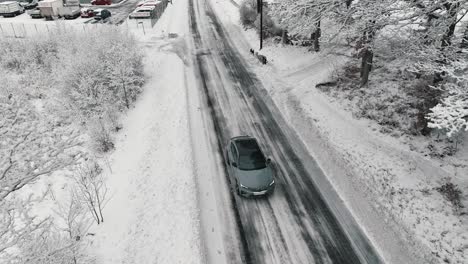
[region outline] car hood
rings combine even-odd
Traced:
[[[272,169],[268,166],[264,168],[259,170],[244,170],[236,169],[236,172],[239,183],[248,188],[254,190],[261,190],[267,188],[274,178]]]

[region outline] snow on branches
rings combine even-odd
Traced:
[[[428,127],[440,129],[446,131],[448,137],[451,137],[462,131],[468,131],[468,94],[466,90],[464,91],[460,89],[454,88],[456,89],[451,89],[448,96],[442,100],[443,101],[431,109],[431,113],[429,113],[427,117],[429,120]]]
[[[0,111],[2,114],[2,119],[0,119],[0,202],[10,194],[22,188],[26,185],[34,181],[41,176],[49,175],[54,172],[74,164],[79,153],[74,147],[79,145],[78,136],[75,132],[66,129],[57,125],[41,120],[32,108],[27,101],[18,101],[14,98],[0,97]]]

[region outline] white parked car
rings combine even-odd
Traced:
[[[19,4],[18,2],[14,1],[8,1],[4,2],[1,2],[0,5],[0,16],[8,17],[12,17],[16,16],[25,12],[24,7]]]
[[[163,2],[159,1],[160,0],[144,0],[139,2],[138,3],[137,5],[138,7],[143,6],[155,6]]]
[[[129,15],[130,20],[131,19],[146,18],[150,18],[153,16],[155,8],[154,6],[142,6],[137,8]]]

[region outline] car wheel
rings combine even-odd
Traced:
[[[241,193],[241,192],[239,184],[238,184],[236,180],[236,184],[235,188],[237,195],[239,195],[240,197]]]

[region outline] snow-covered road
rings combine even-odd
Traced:
[[[293,131],[289,127],[262,87],[262,83],[252,72],[239,54],[209,3],[204,0],[189,0],[189,6],[191,31],[192,35],[193,63],[198,81],[199,90],[205,94],[207,111],[212,120],[215,133],[211,137],[211,152],[217,152],[214,161],[219,167],[212,176],[212,181],[222,185],[215,186],[214,195],[219,203],[218,212],[222,220],[229,219],[223,226],[222,235],[225,239],[225,252],[228,263],[380,263],[381,259],[372,246],[327,180],[324,174]],[[229,182],[224,171],[222,158],[228,138],[242,134],[249,134],[258,138],[268,154],[272,156],[276,166],[278,188],[272,196],[265,199],[242,199],[228,191]],[[217,246],[205,240],[208,250]]]

